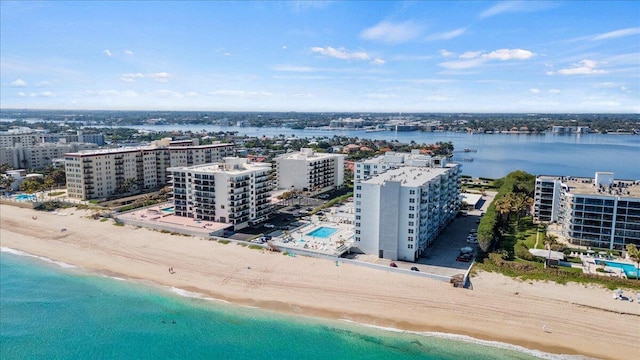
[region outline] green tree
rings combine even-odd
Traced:
[[[636,279],[640,281],[640,249],[637,248],[635,244],[627,244],[626,247],[627,253],[629,258],[636,263]]]

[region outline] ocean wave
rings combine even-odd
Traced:
[[[54,264],[63,268],[77,268],[77,266],[59,261],[54,260],[49,258],[35,255],[22,251],[5,247],[0,247],[0,252],[4,252],[19,256],[30,257],[35,258],[48,263]]]
[[[352,321],[347,319],[340,319],[341,321],[388,332],[412,334],[428,337],[452,340],[459,341],[501,349],[515,351],[536,357],[541,359],[556,360],[580,360],[593,359],[589,357],[580,355],[556,354],[548,353],[541,351],[527,348],[517,345],[496,341],[482,340],[470,336],[450,333],[436,332],[423,332],[411,331],[390,327],[386,327]]]
[[[190,298],[194,298],[203,300],[212,301],[216,301],[226,303],[228,304],[229,302],[225,300],[208,297],[205,294],[196,292],[189,291],[182,289],[174,287],[170,287],[170,290],[174,293],[182,297]]]

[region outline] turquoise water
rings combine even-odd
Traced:
[[[559,358],[548,354],[518,351],[507,344],[482,345],[478,343],[417,334],[392,332],[339,321],[328,321],[280,315],[257,309],[235,306],[216,301],[179,296],[170,289],[144,285],[86,273],[76,268],[65,268],[36,259],[17,255],[3,251],[0,255],[0,359],[114,359],[155,359],[174,358],[229,359],[509,359]]]
[[[604,264],[609,267],[622,269],[625,273],[628,279],[629,278],[633,278],[633,279],[637,278],[638,270],[636,266],[632,264],[622,263],[611,261],[599,260],[597,259],[595,260],[596,264]]]
[[[32,194],[19,194],[14,197],[15,200],[20,201],[34,201],[36,198],[36,196]]]
[[[163,208],[160,210],[166,213],[174,213],[174,207],[164,207],[166,208]]]
[[[336,228],[326,227],[323,226],[316,229],[306,234],[310,236],[321,238],[325,238],[329,237],[338,230]]]

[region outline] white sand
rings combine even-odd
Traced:
[[[336,266],[334,261],[298,256],[294,257],[191,237],[171,235],[139,228],[114,226],[112,220],[102,222],[86,218],[89,212],[65,209],[66,216],[0,205],[0,245],[116,276],[148,280],[155,283],[197,292],[239,304],[250,305],[295,314],[344,319],[381,326],[418,331],[436,331],[468,335],[479,339],[500,341],[553,353],[579,354],[601,358],[629,359],[640,357],[640,304],[612,300],[612,291],[597,287],[569,284],[519,282],[500,275],[482,272],[472,280],[474,290],[457,289],[447,283],[347,264]],[[177,273],[169,274],[168,267],[173,267]]]

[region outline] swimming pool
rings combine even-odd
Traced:
[[[20,194],[18,195],[17,195],[13,198],[17,201],[34,201],[36,200],[36,196],[33,194]]]
[[[337,231],[337,229],[336,228],[326,227],[323,226],[315,229],[307,234],[309,236],[323,238],[325,238],[329,237]]]
[[[166,213],[174,213],[174,207],[164,207],[166,208],[163,208],[160,210]]]
[[[597,259],[595,260],[596,264],[604,264],[609,267],[614,268],[618,268],[623,270],[628,278],[633,278],[634,280],[637,276],[638,272],[638,268],[635,267],[635,265],[631,264],[615,262],[611,261],[599,260]]]

